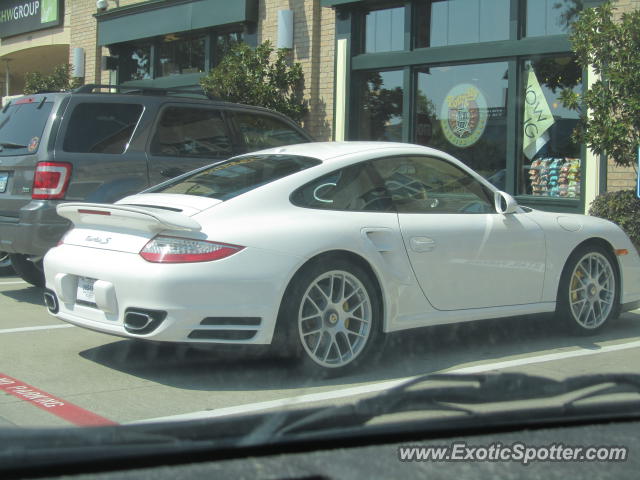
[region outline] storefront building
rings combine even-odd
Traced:
[[[343,102],[347,120],[336,134],[345,138],[405,141],[431,146],[451,153],[502,189],[516,196],[522,204],[549,210],[583,212],[586,201],[604,187],[598,184],[604,173],[598,159],[587,159],[585,148],[572,140],[571,133],[578,120],[577,113],[564,108],[558,98],[562,88],[582,89],[587,77],[571,57],[567,32],[578,11],[575,0],[430,0],[387,2],[328,0],[324,3],[336,9],[338,70],[344,76],[335,78],[346,94],[335,102]]]
[[[292,60],[302,63],[309,113],[302,125],[318,140],[380,140],[403,141],[432,146],[453,154],[525,205],[555,211],[584,212],[595,195],[607,189],[632,188],[635,177],[633,172],[617,169],[572,140],[571,133],[577,122],[577,113],[564,108],[558,98],[563,87],[581,91],[592,79],[573,62],[567,33],[581,6],[596,6],[601,0],[242,0],[107,0],[107,9],[97,10],[95,0],[57,0],[58,24],[41,21],[37,30],[18,32],[7,29],[0,11],[0,59],[5,61],[5,76],[11,79],[11,93],[20,93],[20,71],[30,68],[49,74],[55,64],[69,62],[83,75],[85,83],[134,84],[162,87],[194,86],[217,63],[232,43],[243,41],[256,46],[266,40],[292,48]],[[619,11],[640,8],[640,0],[617,0]],[[18,58],[28,59],[37,51],[41,59],[19,68]],[[25,0],[6,0],[16,8],[33,3]],[[38,0],[39,5],[51,4],[51,0]]]
[[[54,66],[68,62],[70,43],[70,21],[64,0],[2,0],[0,4],[0,80],[0,92],[3,97],[22,93],[24,86],[24,77],[27,72],[40,71],[52,73]]]

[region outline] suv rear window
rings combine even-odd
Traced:
[[[319,160],[307,157],[288,155],[253,155],[222,162],[158,189],[152,191],[157,192],[193,195],[214,198],[221,200],[227,200],[239,195],[276,180],[306,169],[321,163]]]
[[[81,103],[76,106],[69,121],[63,146],[63,150],[68,152],[120,154],[124,153],[143,110],[143,106],[139,104],[101,103]]]
[[[47,120],[51,112],[53,104],[52,102],[28,102],[18,100],[2,111],[0,115],[0,156],[33,154],[37,152],[41,137]]]

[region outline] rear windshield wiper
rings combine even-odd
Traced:
[[[0,146],[1,148],[18,149],[23,148],[27,148],[27,145],[20,144],[12,142],[6,142],[2,141],[1,143],[0,141]]]

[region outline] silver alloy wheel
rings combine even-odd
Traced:
[[[1,251],[0,252],[0,268],[9,267],[11,263],[9,255],[9,253]]]
[[[350,364],[363,350],[371,334],[372,320],[372,307],[368,292],[362,282],[355,276],[345,271],[335,270],[324,273],[311,282],[303,296],[298,313],[298,332],[305,351],[314,362],[323,367],[336,368]]]
[[[609,260],[601,254],[596,252],[590,252],[582,257],[573,270],[570,278],[569,291],[569,305],[575,321],[582,327],[586,329],[596,329],[606,321],[614,305],[616,284],[614,271]]]

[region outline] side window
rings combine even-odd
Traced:
[[[298,189],[291,197],[292,203],[298,206],[310,208],[330,210],[363,211],[394,211],[390,197],[371,168],[366,164],[359,164],[345,168],[324,176]]]
[[[143,110],[143,106],[139,104],[97,103],[81,103],[76,106],[71,115],[67,128],[63,144],[63,150],[67,152],[92,153],[122,154],[126,149]]]
[[[291,127],[277,118],[258,114],[236,113],[235,117],[238,128],[248,149],[252,151],[261,149],[308,142],[308,139]]]
[[[224,121],[219,111],[205,108],[171,106],[163,110],[153,138],[150,150],[152,154],[162,156],[199,157],[221,157],[228,158],[232,153],[232,144]]]
[[[371,163],[381,178],[396,208],[399,213],[420,213],[449,214],[462,213],[471,214],[494,213],[493,199],[491,191],[462,169],[442,159],[422,157],[399,157],[380,159]]]

